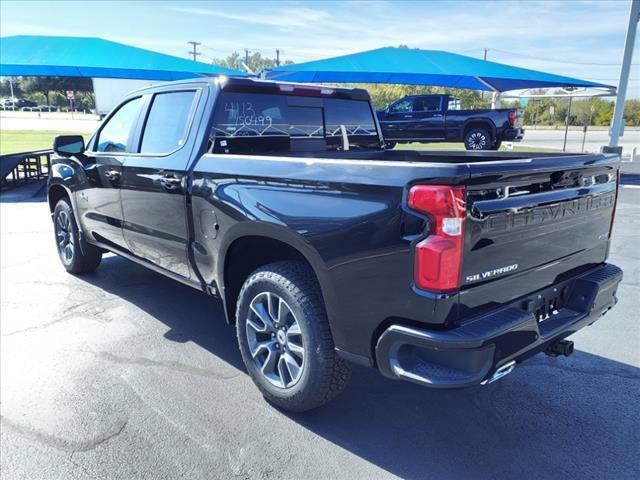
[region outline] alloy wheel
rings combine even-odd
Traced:
[[[74,239],[70,216],[65,210],[58,212],[56,219],[55,228],[57,245],[58,251],[61,258],[65,264],[69,264],[72,261],[75,249]]]
[[[488,142],[486,137],[483,133],[479,132],[473,132],[469,138],[469,144],[471,149],[478,150],[482,150],[486,147]]]
[[[255,296],[251,302],[246,321],[246,332],[250,354],[263,377],[274,386],[285,389],[293,386],[300,380],[305,364],[305,352],[303,335],[298,322],[287,302],[276,294],[271,292],[262,292]]]

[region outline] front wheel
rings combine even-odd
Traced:
[[[58,254],[61,261],[65,269],[71,273],[86,273],[94,271],[101,262],[102,254],[101,250],[81,239],[72,208],[68,200],[63,198],[56,204],[53,215],[55,237]]]
[[[491,149],[493,143],[491,136],[485,129],[479,128],[471,128],[465,135],[464,139],[464,143],[466,150],[487,150]]]
[[[319,287],[311,269],[302,262],[285,261],[267,265],[253,272],[244,283],[237,302],[236,321],[237,336],[243,360],[249,374],[265,398],[273,404],[289,411],[301,412],[318,407],[332,399],[344,389],[350,377],[350,365],[336,355],[335,349]]]

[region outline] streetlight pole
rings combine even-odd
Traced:
[[[628,28],[625,41],[625,45],[620,76],[615,104],[615,108],[610,131],[609,149],[614,149],[620,153],[622,149],[618,147],[619,139],[622,133],[623,125],[623,114],[629,77],[638,22],[640,19],[640,0],[632,0],[631,4]]]

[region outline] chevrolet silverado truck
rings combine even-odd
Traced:
[[[520,110],[514,108],[504,109],[489,109],[463,110],[452,108],[456,103],[451,96],[446,95],[424,95],[406,96],[378,111],[377,115],[388,147],[392,148],[398,143],[419,142],[423,143],[446,142],[463,142],[467,150],[499,150],[502,141],[521,141],[524,135],[524,130],[521,126]]]
[[[248,373],[267,400],[285,409],[299,412],[319,406],[337,395],[348,382],[351,363],[377,368],[383,375],[433,388],[458,388],[493,382],[536,352],[570,355],[573,344],[564,338],[598,319],[614,306],[622,271],[607,261],[617,195],[618,156],[607,154],[565,154],[474,152],[422,152],[387,150],[366,90],[280,83],[251,79],[227,78],[212,80],[201,79],[162,84],[133,92],[109,115],[86,143],[80,135],[57,136],[48,193],[58,254],[65,269],[74,275],[96,270],[105,252],[112,252],[222,300],[227,321],[235,326],[239,348]]]

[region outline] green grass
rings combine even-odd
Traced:
[[[426,144],[422,143],[417,143],[399,144],[394,148],[397,150],[441,150],[464,151],[465,149],[463,143],[458,143],[444,142],[442,143],[430,143]],[[561,150],[540,148],[521,146],[514,144],[513,152],[558,152]],[[499,151],[508,151],[503,144]]]
[[[48,149],[52,147],[54,137],[58,135],[73,134],[79,134],[85,136],[85,141],[89,138],[86,133],[52,131],[22,131],[0,130],[0,154],[6,154]]]

